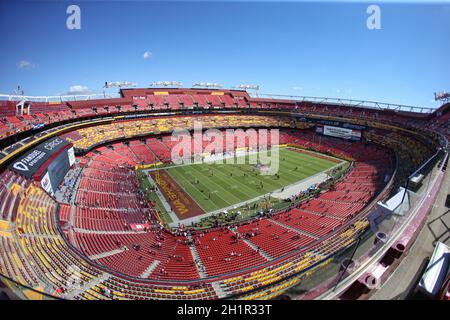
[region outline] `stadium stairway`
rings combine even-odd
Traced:
[[[242,238],[243,242],[245,243],[253,249],[253,250],[258,251],[258,253],[264,257],[267,261],[271,261],[275,259],[273,257],[258,246],[247,239]]]
[[[72,228],[78,233],[92,234],[109,235],[118,235],[137,234],[142,234],[146,233],[145,231],[141,231],[123,230],[124,231],[116,230],[111,231],[103,230],[92,230],[80,228]]]
[[[162,261],[157,260],[153,260],[151,264],[148,267],[140,276],[140,278],[146,278],[150,277],[150,276],[158,267],[161,262]]]
[[[113,250],[104,252],[94,255],[89,256],[89,259],[94,260],[105,258],[110,256],[113,255],[121,253],[125,250],[123,249],[115,249]]]
[[[111,278],[111,275],[107,273],[103,273],[103,274],[95,278],[91,281],[83,284],[81,285],[75,285],[71,288],[69,288],[64,296],[66,299],[71,300],[78,296],[79,297],[85,297],[87,292],[89,293],[92,288]]]
[[[189,247],[191,251],[191,253],[195,263],[195,265],[201,278],[205,278],[208,277],[205,266],[204,266],[195,245],[191,235],[188,235],[187,237],[189,241]]]
[[[219,299],[227,297],[229,294],[227,289],[225,285],[221,282],[217,281],[218,282],[213,282],[211,283],[212,287],[216,293]]]
[[[159,160],[157,156],[154,152],[148,145],[147,143],[143,144],[143,146],[151,153],[154,158],[153,162],[157,162]]]
[[[240,237],[241,234],[239,232],[237,228],[230,230],[245,243],[250,247],[256,252],[257,252],[262,256],[268,261],[270,261],[274,260],[274,257],[273,257],[259,246],[253,243],[249,240],[243,237]]]
[[[156,260],[152,261],[148,268],[140,275],[140,278],[148,278],[158,266],[160,263],[160,261],[159,260]]]
[[[317,240],[321,237],[319,237],[314,234],[308,232],[304,230],[295,228],[291,226],[284,224],[283,223],[273,219],[268,219],[268,221],[272,222],[284,228],[289,229],[297,233],[303,234],[315,239]]]

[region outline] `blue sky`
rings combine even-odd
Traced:
[[[265,1],[229,2],[208,1],[194,2],[116,1],[20,1],[0,1],[0,38],[2,42],[0,53],[0,93],[11,93],[19,83],[27,95],[44,95],[65,94],[71,91],[101,92],[104,81],[134,81],[141,87],[158,80],[179,81],[190,87],[193,82],[216,82],[228,87],[244,83],[259,84],[261,93],[267,93],[350,98],[431,107],[439,106],[433,100],[433,91],[450,90],[450,2],[445,1],[432,4],[377,2],[381,9],[381,30],[369,30],[366,26],[368,2],[330,2],[312,3],[295,1],[279,3]],[[66,7],[71,4],[78,4],[81,10],[81,30],[67,30],[66,25]],[[149,52],[148,58],[144,58],[144,52]]]

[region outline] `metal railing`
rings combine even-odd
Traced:
[[[83,95],[64,95],[42,96],[36,96],[16,95],[0,94],[0,100],[16,101],[20,101],[25,100],[39,102],[53,102],[76,101],[81,101],[97,99],[104,99],[119,98],[122,96],[118,93],[108,93],[95,93]]]
[[[357,100],[342,98],[326,97],[304,96],[289,95],[271,94],[259,94],[256,96],[253,94],[250,95],[253,97],[275,99],[291,100],[299,102],[311,102],[325,104],[330,104],[347,107],[358,107],[363,108],[381,110],[379,111],[385,110],[404,111],[411,112],[426,113],[430,113],[434,112],[438,108],[432,107],[423,107],[390,103],[373,101],[367,100]]]
[[[263,98],[281,100],[291,100],[294,102],[309,102],[342,106],[349,107],[357,107],[370,109],[383,110],[403,111],[429,114],[435,111],[437,107],[414,106],[366,100],[359,100],[343,98],[306,96],[288,95],[264,93],[260,93],[246,92],[252,98]],[[53,102],[76,101],[82,101],[96,99],[100,99],[121,98],[121,93],[104,93],[96,93],[81,95],[64,95],[42,96],[31,96],[12,94],[0,94],[0,100],[17,101],[27,100],[39,102]]]

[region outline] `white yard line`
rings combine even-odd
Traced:
[[[149,277],[152,272],[156,269],[160,262],[159,260],[154,260],[149,266],[140,276],[140,278],[144,278],[144,279]]]
[[[319,184],[327,179],[327,172],[342,165],[348,161],[343,160],[334,166],[317,173],[304,179],[262,195],[237,203],[212,211],[207,212],[191,195],[190,197],[205,213],[194,217],[183,219],[179,219],[174,212],[170,211],[170,206],[154,181],[147,173],[152,171],[165,170],[176,182],[176,180],[170,173],[168,169],[198,164],[213,163],[234,157],[235,155],[223,156],[221,159],[209,159],[199,162],[188,163],[159,168],[147,169],[143,170],[147,175],[148,179],[155,185],[157,190],[156,194],[160,199],[173,222],[169,224],[172,227],[176,227],[181,222],[186,225],[195,222],[199,221],[204,218],[227,210],[231,210],[237,207],[241,207],[247,204],[255,202],[268,196],[269,194],[273,197],[280,199],[285,199],[306,190],[313,184]],[[200,189],[185,177],[181,175],[181,178],[196,189],[201,194],[203,194]],[[259,153],[259,151],[251,151],[237,157],[240,158]],[[219,192],[212,191],[210,191],[226,203],[230,203],[219,195]],[[278,149],[282,150],[297,149],[293,147],[286,147]],[[308,150],[306,151],[323,156],[323,154]],[[327,156],[327,158],[334,159],[338,159],[333,157]],[[218,183],[213,183],[220,187]],[[224,191],[224,187],[220,188]],[[284,188],[283,192],[280,191]]]
[[[208,212],[204,214],[189,218],[181,220],[183,223],[187,225],[193,222],[197,222],[206,217],[214,215],[222,212],[226,210],[231,210],[235,207],[241,207],[249,203],[252,203],[256,201],[264,198],[271,194],[281,192],[282,187],[280,189],[273,191],[269,193],[263,194],[257,197],[243,201],[244,202],[237,203],[214,211]],[[310,185],[315,183],[311,183],[307,180],[314,179],[318,175],[323,174],[327,171],[343,164],[341,163],[333,167],[320,172],[313,176],[311,176],[288,186],[284,187],[285,189],[291,187],[299,185],[308,186],[302,190],[297,189],[297,193],[299,193],[306,190]],[[172,223],[168,225],[173,226],[171,227],[177,226],[178,220],[177,223]],[[326,180],[326,178],[322,181]]]
[[[190,197],[203,211],[207,212],[208,211],[204,209],[190,194],[179,185],[181,189],[183,189]],[[203,194],[200,189],[199,189],[186,178],[183,176],[181,176],[179,177],[186,181],[203,195]],[[171,178],[175,181],[177,181],[168,171],[167,172]],[[227,201],[218,195],[216,195],[220,198],[225,202],[227,203]],[[185,220],[184,218],[183,221]]]
[[[115,249],[110,251],[104,252],[97,254],[89,256],[88,258],[92,260],[95,260],[108,257],[114,255],[124,252],[124,250],[122,249]]]
[[[186,163],[176,165],[172,165],[165,167],[158,167],[142,170],[147,172],[160,170],[165,169],[180,167],[193,165],[198,164],[214,163],[219,162],[224,162],[221,160],[224,160],[235,157],[235,155],[228,155],[218,159],[208,159],[201,161]],[[236,157],[237,158],[248,157],[246,156],[257,154],[261,152],[266,152],[264,151],[252,151]],[[288,148],[277,148],[281,150],[286,149],[290,149]],[[227,162],[225,161],[226,162],[222,164],[224,164]]]

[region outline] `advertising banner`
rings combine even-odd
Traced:
[[[324,126],[324,129],[323,134],[329,136],[350,140],[359,141],[361,140],[361,131],[339,127],[329,126]]]
[[[65,140],[58,137],[55,137],[45,142],[40,144],[20,157],[12,163],[9,167],[12,170],[24,175],[28,178],[31,178],[36,172],[50,157],[61,149],[69,144],[69,142]]]

